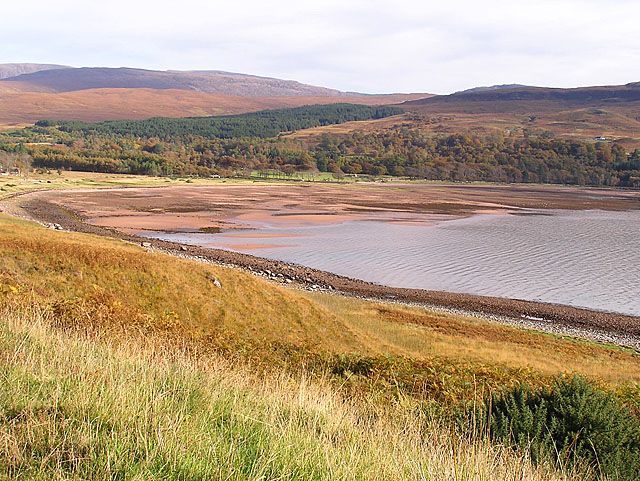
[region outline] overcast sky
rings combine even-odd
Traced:
[[[215,69],[277,77],[346,90],[375,93],[390,92],[423,92],[446,93],[474,86],[513,83],[563,87],[640,81],[640,0],[508,0],[442,0],[438,1],[320,0],[305,2],[301,0],[103,0],[24,0],[1,3],[0,63],[19,62],[59,63],[75,66],[126,66],[155,69]]]

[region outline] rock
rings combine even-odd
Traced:
[[[151,247],[151,243],[149,242],[143,242],[142,241],[141,246],[147,248]]]
[[[285,282],[289,284],[293,282],[292,279],[287,278],[286,277]]]
[[[180,247],[181,251],[186,251],[188,250],[186,246],[182,245]]]
[[[211,274],[207,274],[207,278],[214,286],[218,288],[222,288],[222,285],[219,279],[213,275]]]

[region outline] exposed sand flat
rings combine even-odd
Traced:
[[[246,228],[264,222],[294,225],[328,224],[353,220],[379,220],[392,222],[433,223],[480,213],[497,213],[527,209],[576,209],[628,210],[640,208],[640,192],[562,187],[520,185],[516,186],[419,184],[286,184],[269,184],[257,183],[246,185],[150,188],[137,188],[56,192],[48,193],[44,198],[73,210],[92,224],[124,230],[184,231],[211,228]]]

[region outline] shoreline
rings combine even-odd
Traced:
[[[9,215],[27,218],[56,229],[111,237],[177,256],[242,269],[248,272],[288,286],[314,291],[322,291],[351,297],[410,305],[448,313],[480,318],[513,326],[632,348],[640,352],[640,317],[563,305],[513,299],[417,289],[397,288],[372,283],[298,265],[220,249],[207,248],[148,238],[90,224],[72,211],[38,197],[46,191],[31,191],[12,196],[0,202]]]

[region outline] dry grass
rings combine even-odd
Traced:
[[[341,319],[367,351],[373,353],[387,352],[419,360],[437,356],[455,360],[473,361],[487,365],[499,365],[519,369],[528,369],[547,375],[556,375],[562,373],[578,373],[613,383],[640,383],[640,354],[629,349],[606,347],[589,342],[555,336],[550,334],[515,328],[484,320],[383,303],[364,302],[335,295],[308,293],[307,297],[317,302]]]
[[[327,126],[300,130],[286,137],[302,141],[309,145],[315,145],[324,133],[341,137],[357,131],[363,132],[382,131],[404,128],[413,128],[436,135],[449,135],[463,133],[472,133],[478,135],[506,135],[523,136],[525,130],[536,132],[548,131],[559,137],[589,142],[600,136],[615,140],[626,148],[632,150],[640,147],[638,112],[640,108],[637,102],[627,104],[609,105],[597,108],[569,107],[552,103],[548,105],[537,102],[503,102],[507,110],[501,111],[498,103],[463,102],[459,104],[440,104],[420,106],[413,105],[404,107],[411,113],[385,119],[346,123],[335,126]]]
[[[58,172],[53,171],[40,173],[32,171],[26,175],[0,175],[0,200],[7,197],[24,192],[39,190],[84,189],[90,189],[122,187],[162,187],[169,186],[239,184],[251,182],[241,179],[176,178],[159,177],[140,175],[95,173],[87,172],[63,171]]]
[[[4,81],[0,87],[0,124],[32,124],[38,120],[47,119],[95,121],[123,119],[144,119],[157,116],[166,117],[181,117],[237,114],[269,109],[297,107],[306,105],[331,104],[342,102],[370,105],[396,104],[408,100],[428,97],[428,94],[409,94],[336,97],[326,96],[304,96],[248,97],[218,94],[175,89],[127,88],[107,88],[55,93],[51,92],[24,91],[30,87],[18,83]]]
[[[196,359],[183,352],[154,343],[143,348],[138,342],[102,343],[94,339],[50,329],[57,320],[41,310],[0,310],[0,360],[3,376],[0,399],[0,479],[25,480],[73,479],[258,480],[272,479],[357,480],[519,480],[526,481],[579,480],[585,476],[558,473],[545,466],[532,467],[528,459],[482,441],[460,437],[434,423],[410,402],[383,410],[365,409],[346,401],[328,381],[293,378],[283,375],[258,377],[245,367],[231,364],[215,355]]]
[[[115,329],[137,326],[150,329],[166,330],[190,337],[199,337],[230,333],[257,341],[274,340],[313,344],[319,339],[332,338],[338,343],[343,336],[334,318],[313,302],[285,289],[277,287],[237,270],[206,265],[154,253],[145,253],[140,247],[120,241],[78,234],[61,233],[37,227],[27,222],[4,217],[0,222],[0,278],[4,295],[8,298],[30,297],[58,313],[58,322],[67,325],[83,325]],[[219,279],[222,289],[215,286],[213,279]]]

